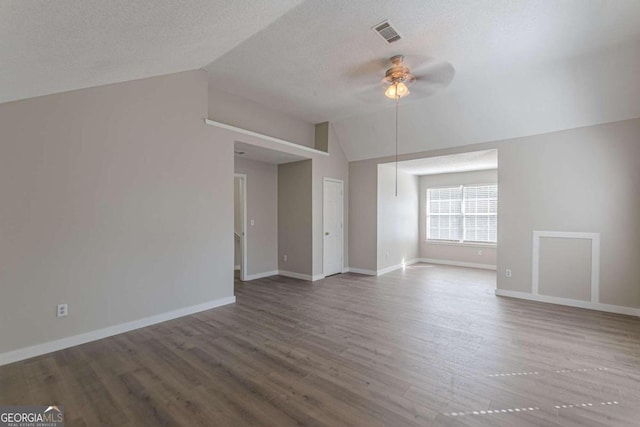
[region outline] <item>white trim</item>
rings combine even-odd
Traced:
[[[234,270],[239,271],[237,270],[241,270],[241,266],[239,265],[235,265],[234,268]]]
[[[316,275],[310,275],[299,273],[282,270],[278,270],[277,274],[283,276],[312,282],[324,279],[326,277],[322,274]],[[339,274],[341,273],[336,273]]]
[[[416,263],[422,261],[418,258],[411,260],[403,263],[388,267],[377,271],[376,274],[378,276],[386,274],[392,271],[398,270]]]
[[[249,281],[263,278],[278,275],[278,270],[274,270],[276,271],[271,271],[254,274],[245,276],[245,281]]]
[[[469,263],[453,261],[424,258],[417,258],[404,263],[404,266],[408,266],[417,263],[425,263],[443,265],[447,265],[492,270],[496,270],[496,265],[483,264]],[[346,268],[343,272],[348,272],[366,275],[379,276],[395,270],[403,268],[403,264],[398,264],[378,271],[351,267]]]
[[[241,254],[240,277],[241,281],[247,281],[248,262],[247,239],[248,230],[247,229],[247,190],[248,186],[247,181],[247,175],[240,173],[234,173],[234,178],[240,178],[242,183],[242,193],[243,199],[242,203],[243,215],[243,231],[242,229],[243,235],[239,237],[241,237]]]
[[[151,316],[141,319],[119,324],[88,332],[12,351],[0,354],[0,366],[68,348],[120,334],[148,326],[230,304],[235,303],[236,299],[234,295],[183,308]]]
[[[335,183],[340,184],[341,190],[341,199],[340,197],[341,205],[340,219],[341,223],[341,242],[340,247],[341,255],[340,264],[344,266],[344,181],[339,179],[331,178],[327,177],[323,177],[323,187],[322,205],[323,209],[322,222],[322,241],[323,249],[322,247],[323,263],[323,275],[326,271],[326,267],[325,246],[324,242],[325,238],[325,207],[325,186],[326,182],[331,182]],[[337,273],[330,273],[333,274],[339,274]]]
[[[422,262],[422,259],[416,258],[401,264],[392,265],[391,267],[387,267],[380,270],[369,270],[364,268],[348,267],[343,270],[344,273],[349,272],[349,273],[362,274],[369,276],[380,276],[402,268],[414,264],[418,262]]]
[[[363,269],[351,267],[349,267],[348,270],[351,273],[367,275],[376,276],[377,274],[377,272],[375,270]]]
[[[548,231],[533,231],[532,266],[532,295],[540,295],[539,290],[539,260],[540,256],[539,252],[540,240],[541,237],[561,238],[586,239],[590,239],[592,252],[591,255],[591,277],[590,302],[595,304],[599,303],[600,256],[600,233],[586,232],[570,232]]]
[[[404,267],[402,264],[398,264],[382,269],[376,271],[376,276],[380,276],[396,270],[401,269]]]
[[[343,275],[345,273],[347,273],[351,271],[349,267],[343,267],[342,271]]]
[[[299,279],[301,280],[312,281],[313,277],[310,275],[299,273],[282,270],[278,270],[278,275]]]
[[[223,123],[208,119],[205,119],[205,123],[208,125],[236,132],[268,141],[309,152],[326,156],[329,156],[329,153],[302,145],[277,138],[256,132]]]
[[[471,263],[437,259],[421,258],[420,261],[425,263],[442,265],[446,265],[463,267],[483,269],[490,270],[496,270],[496,265],[488,264]]]
[[[495,292],[496,296],[501,296],[527,300],[554,304],[581,308],[626,315],[636,316],[640,317],[640,308],[622,306],[600,303],[595,303],[588,301],[579,300],[543,295],[535,295],[530,293],[500,289],[496,289]]]

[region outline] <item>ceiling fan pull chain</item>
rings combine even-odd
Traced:
[[[399,98],[396,98],[395,113],[395,196],[398,197],[398,114]]]

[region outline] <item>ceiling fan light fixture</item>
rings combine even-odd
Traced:
[[[406,96],[410,94],[410,92],[408,88],[404,82],[400,81],[401,82],[394,82],[387,88],[385,92],[385,96],[393,100],[397,100]]]
[[[390,58],[392,65],[386,72],[383,81],[389,84],[385,92],[385,97],[396,101],[410,94],[407,85],[412,83],[416,78],[410,73],[410,69],[404,65],[404,55],[396,55]]]

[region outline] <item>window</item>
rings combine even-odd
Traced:
[[[497,243],[497,185],[476,185],[434,188],[427,189],[427,239],[449,241],[464,242]]]

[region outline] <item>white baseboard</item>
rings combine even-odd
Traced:
[[[379,270],[377,270],[375,275],[378,276],[383,275],[390,272],[397,270],[402,268],[403,266],[402,264],[399,264],[392,266]]]
[[[380,270],[376,270],[362,269],[353,267],[349,267],[345,270],[352,273],[374,276],[379,276],[390,272],[396,270],[403,268],[403,266],[408,266],[422,261],[419,259],[414,259],[409,261],[404,264],[399,264],[392,266]]]
[[[278,274],[282,276],[294,278],[302,280],[311,281],[313,281],[313,277],[310,275],[299,273],[282,270],[278,270]]]
[[[418,261],[431,264],[448,265],[454,266],[474,268],[492,270],[496,270],[496,265],[472,263],[453,261],[436,259],[422,258]]]
[[[409,266],[418,262],[421,262],[421,259],[413,259],[409,261],[408,261],[403,264],[399,264],[382,269],[377,271],[376,274],[378,276],[400,269],[404,267]]]
[[[392,267],[382,268],[384,269],[376,271],[376,276],[380,276],[402,268],[407,267],[414,264],[418,262],[422,262],[421,258],[416,258],[411,260],[407,261],[403,264],[398,264],[390,266]]]
[[[71,347],[98,340],[130,331],[192,314],[222,306],[235,303],[236,299],[235,296],[231,296],[159,314],[133,321],[111,326],[77,335],[71,336],[48,342],[0,354],[0,366],[16,362],[49,353]]]
[[[325,278],[325,274],[314,275],[310,275],[299,273],[282,270],[278,270],[278,274],[283,276],[288,277],[294,278],[307,281],[316,281],[321,280]]]
[[[418,258],[409,261],[404,264],[404,266],[408,266],[420,262],[435,264],[457,266],[493,270],[497,270],[495,265],[471,263],[444,260],[423,258]],[[363,269],[351,267],[342,272],[348,272],[367,275],[378,276],[388,273],[395,270],[403,268],[403,264],[399,264],[376,271],[375,270]]]
[[[626,315],[636,316],[640,317],[640,308],[636,308],[599,303],[595,303],[588,301],[579,300],[543,295],[535,295],[531,293],[500,289],[496,289],[494,293],[498,296],[502,296],[534,301],[554,304],[581,308]]]
[[[268,277],[278,275],[278,269],[274,271],[264,272],[251,275],[245,275],[245,280],[243,281],[247,281]]]
[[[346,271],[353,273],[376,276],[379,276],[410,265],[421,262],[433,264],[447,265],[492,270],[496,270],[496,266],[487,264],[466,263],[462,262],[443,260],[423,258],[418,258],[409,261],[404,264],[399,264],[382,269],[377,271],[373,270],[363,269],[351,267],[347,268]]]
[[[377,274],[378,273],[374,270],[363,269],[351,267],[350,266],[347,270],[352,273],[367,275],[376,276]]]
[[[241,267],[240,265],[236,265],[235,267],[234,265],[234,270],[238,270],[238,272],[241,268]]]

